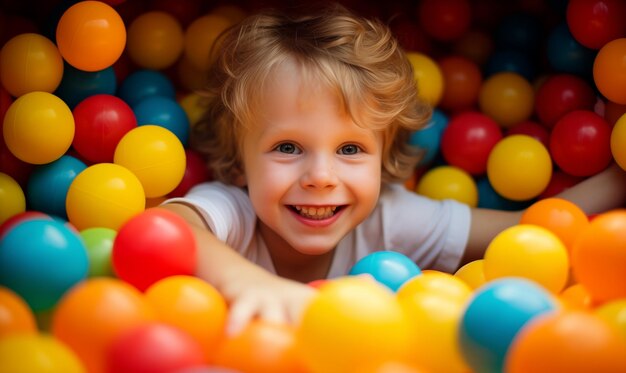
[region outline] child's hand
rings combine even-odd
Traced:
[[[296,325],[300,320],[301,315],[309,301],[313,298],[317,291],[313,287],[289,280],[281,278],[265,272],[258,272],[239,276],[236,280],[232,281],[222,290],[229,304],[229,316],[227,322],[226,331],[228,335],[235,335],[242,331],[253,318],[258,318],[266,321]]]

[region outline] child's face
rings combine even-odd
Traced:
[[[343,237],[370,214],[376,204],[380,193],[382,152],[383,141],[380,133],[357,126],[340,106],[333,92],[315,85],[307,87],[295,65],[288,65],[282,67],[275,75],[274,83],[269,87],[258,116],[259,120],[245,136],[243,158],[248,193],[262,226],[261,232],[271,230],[264,238],[268,246],[272,246],[271,237],[278,236],[295,250],[303,254],[322,254],[331,251]]]

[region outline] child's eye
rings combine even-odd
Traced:
[[[297,146],[292,143],[283,143],[276,146],[275,150],[282,153],[291,154],[297,154],[301,153]]]
[[[344,155],[353,155],[359,153],[361,150],[359,146],[352,144],[348,144],[350,145],[345,145],[340,148],[339,153],[343,154]]]

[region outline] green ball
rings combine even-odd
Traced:
[[[88,277],[99,277],[103,276],[108,277],[114,277],[111,261],[111,254],[114,242],[117,232],[113,229],[102,227],[86,228],[80,232],[86,247],[89,260],[89,266]]]

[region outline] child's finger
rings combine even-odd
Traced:
[[[247,325],[252,319],[256,313],[254,304],[250,302],[241,301],[231,305],[229,312],[226,328],[226,334],[229,336],[234,336],[240,333]]]

